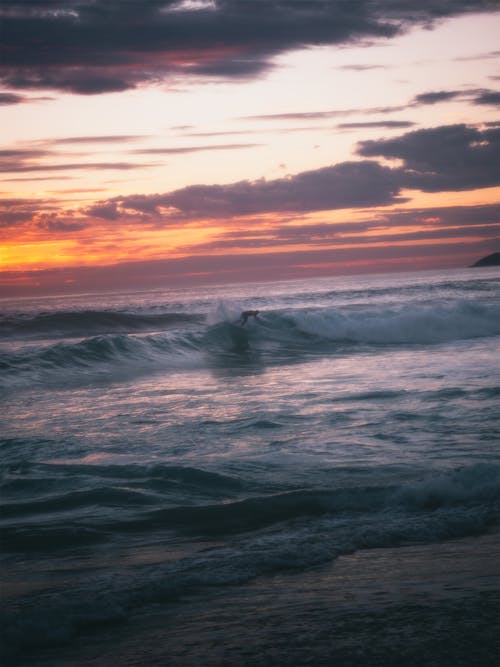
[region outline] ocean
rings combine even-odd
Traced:
[[[500,445],[500,269],[484,268],[301,280],[229,286],[4,300],[0,302],[0,395],[3,653],[6,664],[53,665],[494,665],[499,657]],[[237,320],[246,308],[261,311],[243,326]]]

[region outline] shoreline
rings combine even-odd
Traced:
[[[118,665],[130,667],[150,667],[161,664],[170,667],[221,666],[276,667],[302,665],[340,665],[344,667],[393,666],[488,667],[498,664],[500,655],[500,533],[433,544],[359,551],[307,572],[292,572],[259,579],[245,585],[205,590],[182,598],[178,603],[151,606],[133,613],[125,623],[82,633],[66,646],[40,649],[24,655],[21,662],[10,662],[28,667],[102,667]]]

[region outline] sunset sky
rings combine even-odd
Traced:
[[[483,256],[500,250],[500,0],[128,0],[4,0],[0,6],[0,166],[2,174],[0,197],[0,293],[6,296],[268,280],[386,271],[467,266]]]

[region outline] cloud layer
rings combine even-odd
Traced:
[[[224,218],[274,212],[303,212],[388,205],[403,201],[402,191],[411,189],[428,192],[469,190],[500,185],[500,128],[480,129],[462,124],[458,124],[409,132],[393,139],[361,142],[358,147],[359,155],[365,158],[383,158],[400,162],[397,166],[389,167],[373,159],[345,162],[273,180],[242,181],[223,185],[194,185],[157,195],[128,195],[101,202],[86,210],[89,215],[110,219],[118,219],[122,213],[165,217],[165,220],[180,216],[195,218]]]
[[[457,124],[430,129],[418,130],[390,140],[368,141],[360,143],[359,154],[365,157],[380,157],[402,160],[404,165],[401,183],[403,187],[413,188],[428,192],[435,192],[443,190],[457,191],[495,186],[500,184],[500,128],[482,130],[462,124]]]
[[[299,244],[311,247],[334,243],[339,247],[354,242],[359,248],[369,243],[380,233],[386,243],[390,243],[452,238],[458,234],[463,238],[480,238],[498,239],[499,206],[486,206],[399,210],[385,213],[375,211],[378,206],[396,205],[409,201],[409,189],[435,193],[442,190],[459,191],[500,185],[500,166],[497,158],[500,151],[500,127],[482,129],[464,125],[451,125],[408,132],[392,139],[362,142],[358,146],[360,161],[349,161],[272,180],[240,181],[223,185],[199,184],[153,195],[135,194],[103,199],[83,208],[70,209],[60,204],[55,192],[52,199],[31,199],[13,198],[0,200],[0,226],[5,230],[30,229],[56,236],[63,234],[68,238],[80,232],[108,227],[114,236],[120,226],[138,225],[145,229],[176,228],[181,248],[183,225],[199,225],[201,221],[219,220],[223,228],[198,244],[189,241],[188,253],[223,251],[266,248],[266,252]],[[348,214],[345,222],[317,222],[306,218],[307,214],[339,209],[356,209],[366,211],[366,216]],[[36,159],[45,149],[32,149],[21,156],[6,150],[0,158],[9,161]],[[394,166],[377,162],[379,158],[398,161]]]
[[[214,0],[196,3],[177,0],[33,0],[28,3],[18,0],[4,0],[0,12],[2,23],[2,52],[0,77],[5,87],[13,89],[55,89],[86,95],[123,91],[144,84],[155,83],[180,74],[201,77],[247,78],[257,76],[271,67],[275,56],[283,52],[304,47],[392,37],[417,24],[428,24],[438,19],[465,13],[499,9],[497,0],[426,0],[410,7],[407,0],[316,0],[265,0]],[[13,92],[3,103],[16,103],[21,101]]]

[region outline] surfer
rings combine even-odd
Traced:
[[[246,310],[248,311],[243,311],[240,318],[239,323],[243,326],[245,325],[249,317],[254,317],[257,321],[258,317],[259,310]]]

